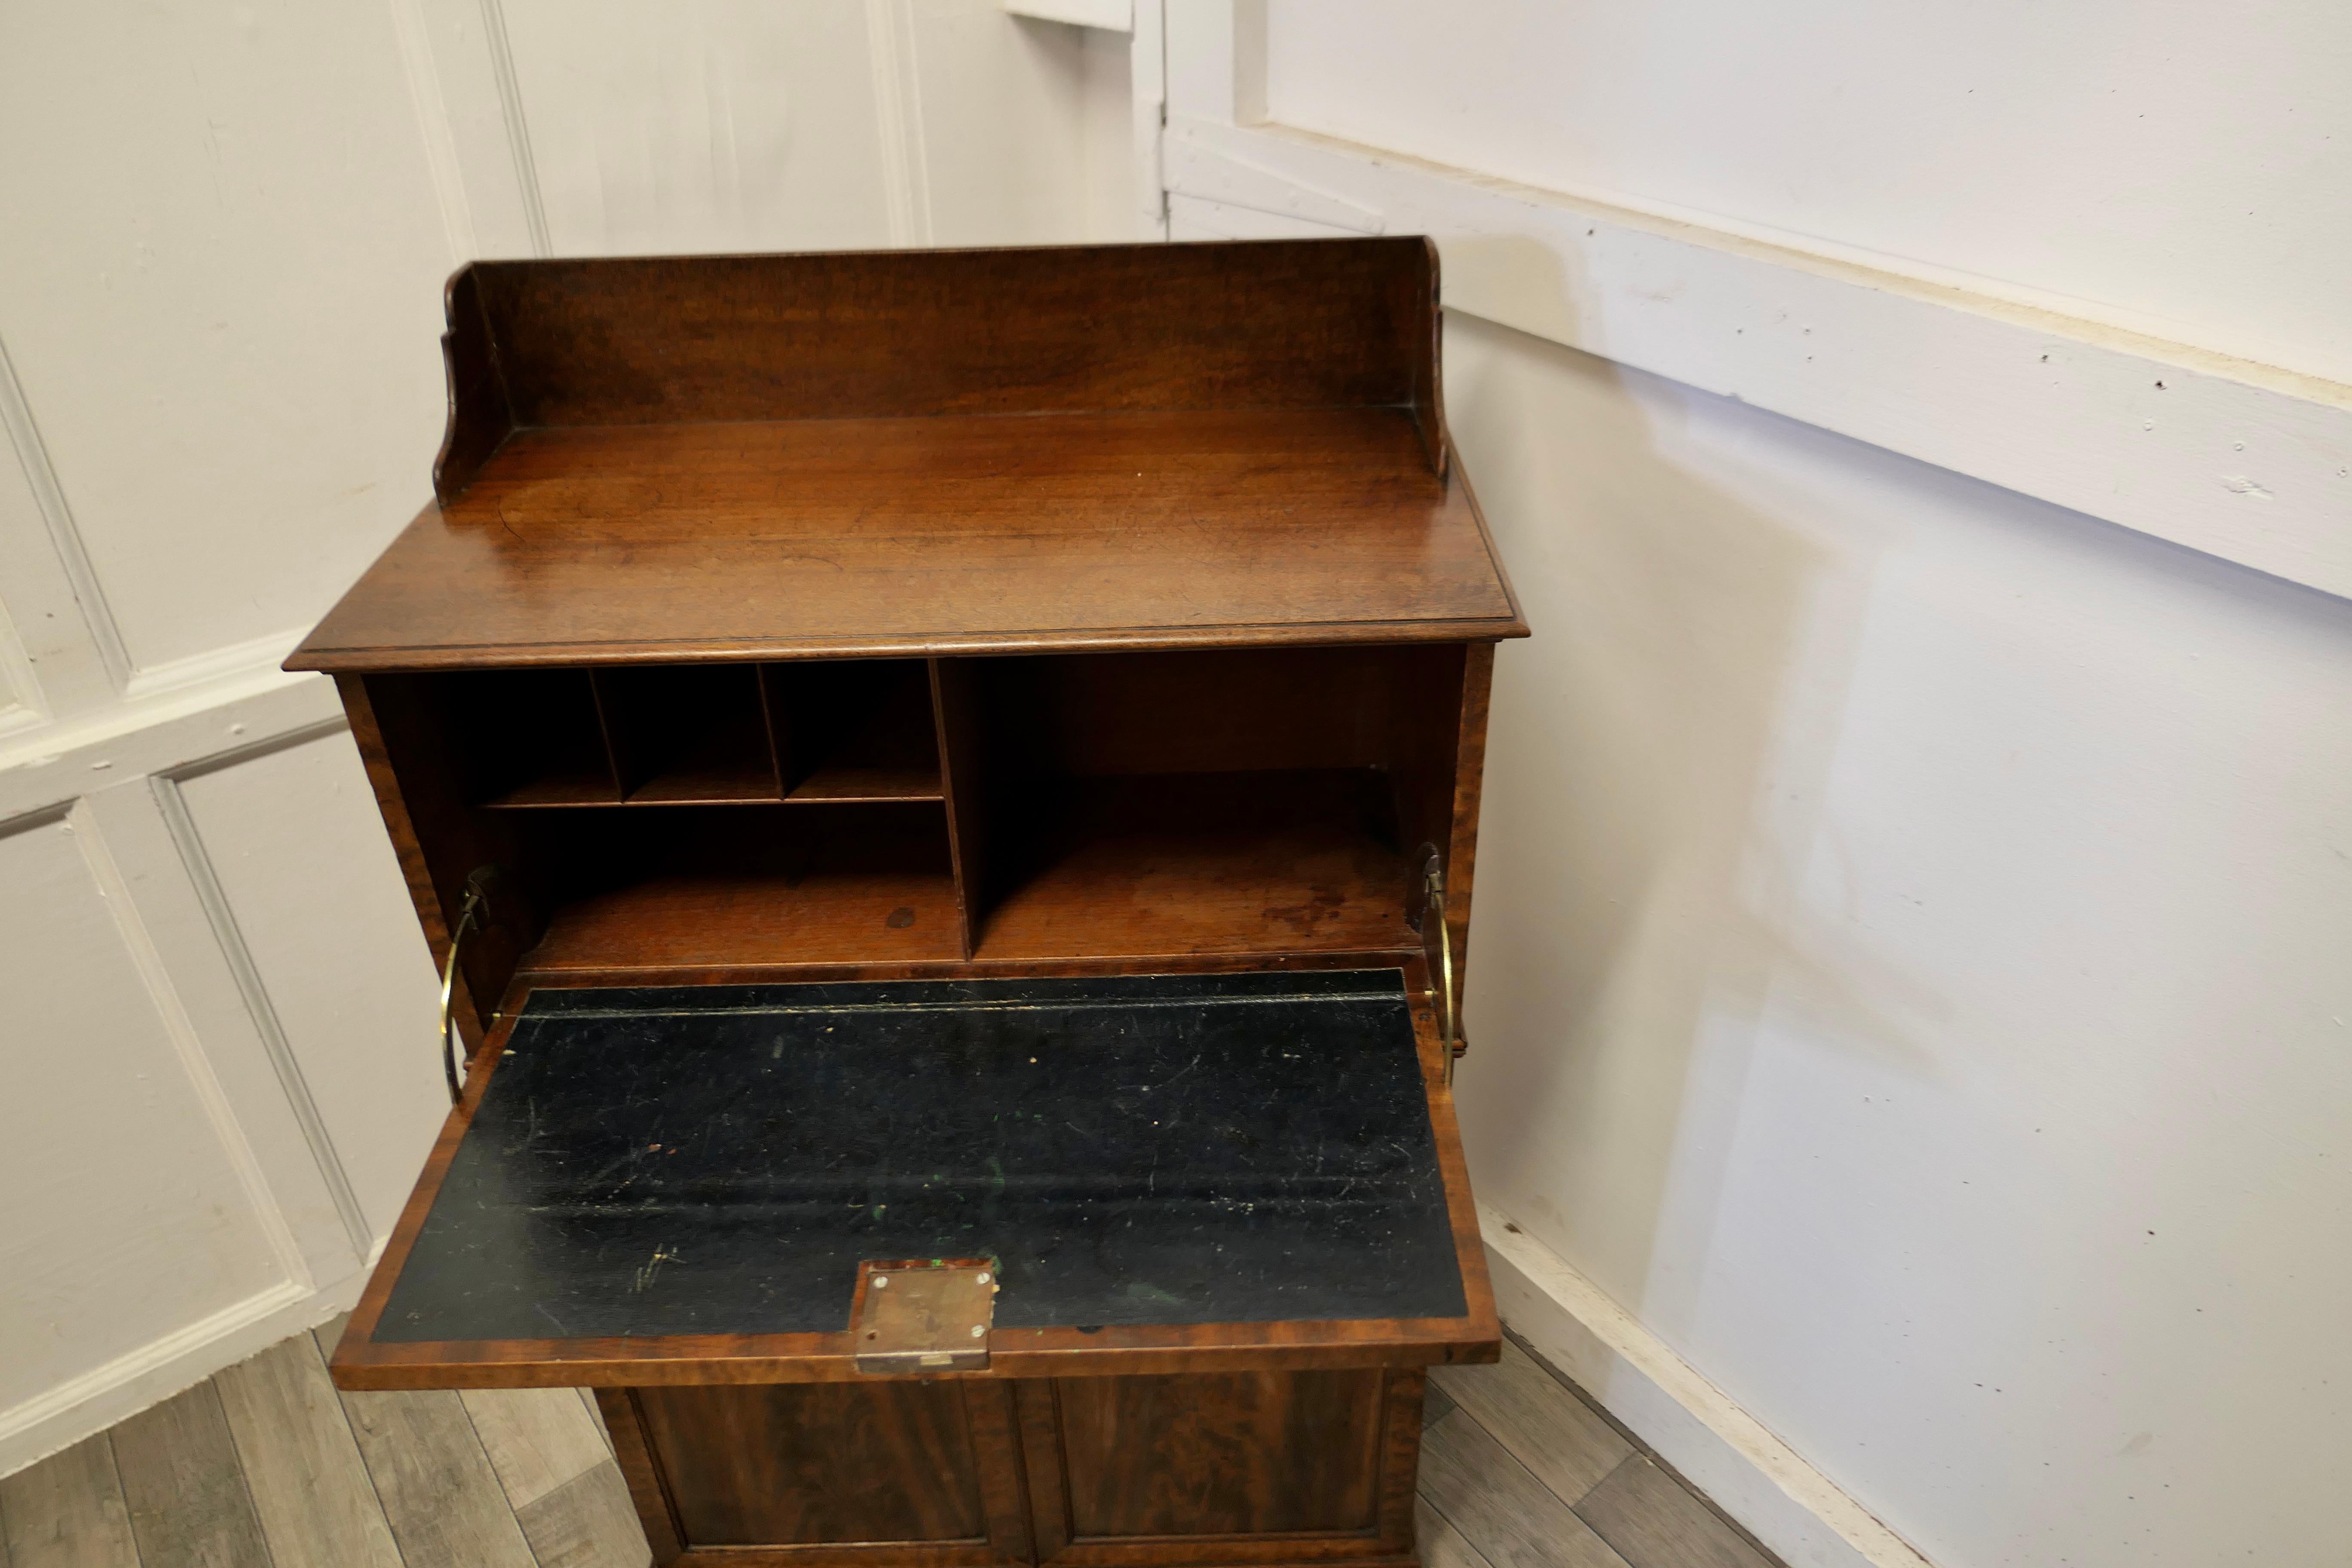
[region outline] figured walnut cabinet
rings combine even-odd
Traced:
[[[1494,648],[1527,632],[1448,439],[1438,396],[1434,255],[1423,240],[1374,239],[1002,251],[476,263],[448,288],[451,419],[428,505],[289,662],[335,675],[427,938],[451,973],[452,1023],[470,1058],[456,1106],[333,1362],[344,1387],[593,1386],[658,1561],[693,1563],[1194,1565],[1409,1562],[1424,1368],[1495,1355],[1498,1335],[1450,1100],[1448,972],[1462,982]],[[869,1275],[935,1258],[989,1272],[992,1315],[925,1366],[861,1360]]]
[[[689,1542],[701,1549],[757,1547],[801,1560],[887,1563],[1117,1564],[1410,1561],[1423,1373],[1416,1368],[956,1381],[911,1379],[866,1386],[828,1383],[597,1391],[658,1559]]]

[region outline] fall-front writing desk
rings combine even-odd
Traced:
[[[335,675],[465,1044],[464,1089],[332,1362],[344,1388],[593,1386],[657,1561],[701,1563],[1192,1565],[1410,1562],[1423,1367],[1494,1357],[1498,1335],[1449,1096],[1494,646],[1527,632],[1446,437],[1438,395],[1434,253],[1418,238],[996,251],[476,263],[448,289],[451,418],[429,505],[289,661]]]

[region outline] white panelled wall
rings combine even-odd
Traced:
[[[1362,0],[317,0],[309,5],[16,7],[0,26],[0,939],[8,1085],[0,1112],[0,1473],[348,1303],[439,1118],[427,961],[330,691],[273,672],[278,654],[425,499],[441,420],[438,282],[461,257],[1430,231],[1444,254],[1448,416],[1537,633],[1499,658],[1461,1106],[1507,1314],[1769,1544],[1801,1566],[2346,1563],[2352,1438],[2352,13],[2317,3],[1917,8]]]
[[[1138,235],[1127,38],[1010,16],[992,0],[274,0],[8,8],[0,22],[0,1475],[16,1469],[351,1303],[446,1110],[435,1060],[431,965],[330,684],[275,670],[286,649],[426,499],[444,417],[440,285],[462,258],[482,256],[1082,241]]]

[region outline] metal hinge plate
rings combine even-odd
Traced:
[[[861,1261],[851,1312],[856,1345],[856,1364],[860,1373],[891,1374],[982,1370],[989,1367],[989,1338],[998,1282],[995,1264],[986,1259]]]

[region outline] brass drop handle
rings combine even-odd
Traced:
[[[1459,1026],[1458,1000],[1450,932],[1446,919],[1444,878],[1442,860],[1433,847],[1424,860],[1424,881],[1422,927],[1425,952],[1435,985],[1433,1000],[1436,1004],[1445,1065],[1445,1082],[1451,1087],[1456,1061],[1467,1048]],[[1428,952],[1433,942],[1434,953]]]
[[[462,1091],[458,1063],[462,1055],[461,1043],[453,1026],[452,1001],[460,952],[464,939],[475,928],[485,900],[480,888],[469,882],[457,921],[451,934],[442,976],[439,1014],[442,1063],[452,1105],[459,1104]]]

